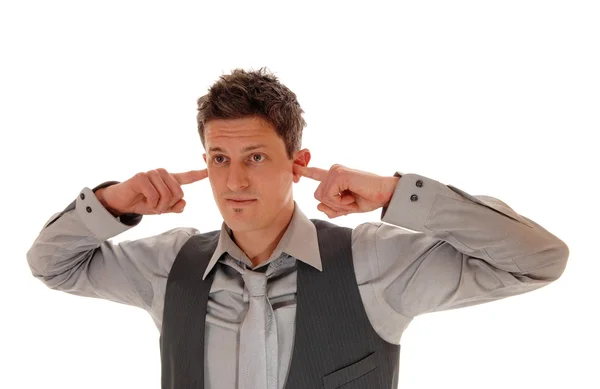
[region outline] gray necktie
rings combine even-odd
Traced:
[[[273,310],[266,293],[267,279],[266,274],[242,268],[236,265],[233,267],[241,273],[249,294],[249,308],[240,330],[240,352],[238,362],[239,381],[238,389],[278,389],[278,349],[277,328]]]

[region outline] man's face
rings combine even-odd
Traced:
[[[205,160],[214,197],[224,221],[233,231],[242,232],[257,230],[270,226],[274,220],[293,204],[292,182],[298,182],[300,176],[293,174],[293,162],[307,166],[311,153],[306,149],[296,152],[293,159],[288,159],[284,142],[269,123],[260,117],[239,119],[217,119],[209,121],[205,127],[205,145],[207,153],[202,154]],[[246,203],[236,203],[230,199],[253,199]]]

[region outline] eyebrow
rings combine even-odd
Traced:
[[[263,144],[258,144],[254,145],[248,146],[240,150],[243,153],[254,150],[262,148],[266,148],[267,146]],[[209,152],[226,152],[220,147],[211,147],[209,150]]]

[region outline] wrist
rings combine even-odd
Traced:
[[[104,188],[101,188],[94,192],[96,196],[99,201],[113,216],[117,217],[123,215],[123,213],[111,207],[106,199],[106,189],[108,189],[108,187]]]
[[[394,176],[392,177],[386,177],[384,193],[386,194],[386,199],[384,204],[383,207],[386,208],[388,207],[390,203],[397,186],[400,180],[400,176]]]

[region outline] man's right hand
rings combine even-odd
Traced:
[[[208,176],[207,169],[190,171],[181,173],[169,173],[163,167],[145,172],[141,172],[124,182],[97,190],[95,194],[100,202],[115,216],[127,213],[134,213],[143,215],[169,213],[181,213],[187,203],[183,199],[184,194],[181,186],[202,180]]]

